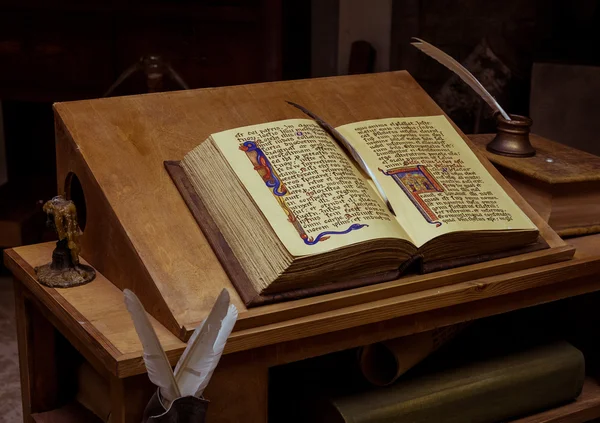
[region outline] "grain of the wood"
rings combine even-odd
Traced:
[[[538,213],[561,237],[581,236],[600,232],[600,183],[570,183],[554,186],[536,181],[512,171],[500,167],[507,180],[513,185]]]
[[[69,318],[83,325],[88,324],[78,313],[75,309],[68,304],[64,304],[69,311],[60,312],[59,316],[55,315],[57,311],[62,309],[62,304],[55,304],[48,307],[34,294],[28,289],[24,289],[23,295],[27,301],[41,313],[65,338],[76,350],[81,352],[85,359],[99,372],[104,375],[116,371],[110,351],[114,353],[112,345],[102,336],[100,331],[91,324],[85,333],[88,336],[80,337],[83,333],[79,331],[71,331],[69,327],[78,327],[70,322],[65,320],[66,315],[71,317]]]
[[[157,389],[149,380],[146,375],[138,375],[136,376],[123,379],[112,376],[110,380],[111,412],[110,423],[137,423],[142,422],[143,412],[150,398]]]
[[[40,286],[44,290],[51,293],[55,296],[62,297],[63,301],[70,305],[79,313],[83,322],[87,322],[93,325],[100,321],[104,333],[121,333],[124,322],[130,323],[131,319],[124,305],[123,293],[105,278],[102,274],[98,274],[95,280],[85,285],[72,288],[60,289],[53,289]],[[19,247],[14,250],[32,267],[44,263],[54,247],[54,243],[45,243],[26,247]],[[139,345],[135,343],[138,335],[128,337],[114,338],[108,341],[113,348],[112,353],[116,356],[139,350]],[[149,317],[163,346],[170,347],[184,345],[181,341],[157,322],[155,318]]]
[[[528,269],[504,275],[494,276],[414,293],[347,307],[341,309],[254,328],[234,332],[229,339],[226,351],[234,351],[254,348],[260,345],[269,345],[318,334],[331,332],[420,312],[507,294],[545,285],[550,289],[553,284],[559,281],[565,283],[578,277],[591,276],[600,273],[600,262],[596,258],[570,261],[568,266],[562,263],[547,265],[537,269]],[[539,269],[545,269],[540,274]]]
[[[575,258],[587,258],[596,256],[598,253],[598,247],[600,240],[600,234],[593,234],[595,235],[590,235],[572,238],[568,239],[569,244],[576,248]]]
[[[575,401],[565,405],[512,421],[511,423],[584,423],[596,418],[600,418],[600,387],[597,381],[591,377],[587,377],[585,380],[582,393]]]
[[[173,320],[188,331],[207,314],[213,300],[224,286],[231,290],[233,303],[242,311],[246,311],[214,254],[163,167],[163,160],[177,160],[214,132],[241,126],[289,118],[304,117],[301,112],[285,104],[284,100],[291,100],[306,106],[336,126],[361,120],[390,117],[440,115],[442,111],[405,71],[375,74],[270,83],[56,104],[57,121],[58,179],[60,188],[69,171],[75,171],[80,178],[86,198],[95,207],[93,212],[88,208],[88,226],[82,238],[83,256],[120,288],[135,283],[143,287],[140,298],[153,315],[173,332],[181,336],[174,327]],[[531,218],[552,248],[565,245],[482,155],[477,153],[486,168]]]
[[[142,298],[145,307],[153,316],[162,316],[161,323],[167,327],[174,333],[178,333],[181,328],[170,312],[167,305],[155,286],[148,272],[142,264],[139,256],[119,223],[117,217],[99,188],[97,182],[86,167],[77,159],[79,154],[74,143],[65,141],[70,136],[57,125],[56,137],[57,158],[59,177],[65,181],[59,185],[58,192],[64,191],[70,197],[68,182],[71,178],[69,174],[59,175],[64,166],[76,175],[85,190],[85,204],[76,204],[76,207],[86,207],[86,220],[91,223],[85,227],[85,237],[81,237],[82,249],[85,253],[87,258],[99,269],[103,269],[112,282],[122,290],[127,288],[137,293],[143,293]],[[95,248],[93,244],[98,240],[102,240],[111,246],[107,249]]]
[[[555,286],[551,291],[544,287],[536,288],[496,297],[488,298],[468,303],[453,305],[448,307],[404,316],[375,323],[302,339],[284,342],[268,347],[274,350],[269,356],[269,366],[284,364],[335,352],[422,332],[445,326],[456,324],[550,302],[599,290],[598,283],[594,278],[585,277],[572,280],[567,284]]]
[[[551,184],[556,184],[578,182],[600,182],[600,157],[547,139],[534,134],[530,134],[530,140],[536,151],[536,156],[516,159],[505,156],[498,155],[487,151],[483,148],[493,139],[494,134],[478,134],[468,136],[484,153],[491,162],[528,176],[534,179]]]
[[[255,321],[259,325],[233,331],[226,347],[226,354],[335,332],[396,318],[463,303],[467,304],[480,300],[541,287],[554,292],[557,285],[567,284],[576,278],[600,272],[600,258],[593,256],[588,258],[515,271],[505,274],[457,282],[447,286],[404,294],[401,287],[395,291],[390,288],[378,291],[373,287],[365,292],[367,300],[363,301],[341,298],[335,307],[329,309],[323,308],[316,312],[288,319],[274,312],[272,320]],[[7,252],[7,263],[23,283],[39,297],[77,338],[86,339],[84,350],[98,359],[111,373],[123,377],[144,372],[141,346],[123,304],[121,292],[99,273],[96,280],[88,285],[62,290],[49,289],[41,286],[35,279],[32,267],[44,261],[53,248],[51,243],[17,248]],[[158,323],[154,322],[171,363],[175,364],[185,345]],[[593,250],[600,238],[596,238],[597,243],[589,242],[586,248]],[[66,336],[76,345],[78,341]]]
[[[33,267],[44,261],[48,254],[52,249],[52,243],[28,247],[20,247],[18,251],[29,250],[23,254],[32,260],[33,266],[12,250],[7,250],[6,257],[14,260],[7,260],[7,265],[24,286],[36,297],[30,300],[40,303],[38,307],[48,309],[46,316],[77,349],[99,370],[121,376],[126,376],[121,369],[121,361],[125,361],[124,365],[126,370],[131,361],[136,362],[136,375],[145,368],[140,354],[141,346],[122,299],[122,292],[107,280],[99,272],[93,282],[76,288],[89,287],[80,292],[69,291],[74,288],[57,290],[40,285],[35,278]],[[162,344],[169,352],[168,356],[173,366],[186,345],[153,318],[151,318]],[[134,352],[135,358],[128,359],[128,355]]]
[[[550,217],[548,222],[556,231],[560,235],[566,237],[578,236],[600,232],[600,190],[595,190],[595,192],[578,192],[574,189],[571,195],[559,196],[553,201],[553,205]]]
[[[268,384],[269,370],[264,350],[247,351],[223,356],[204,394],[207,399],[226,398],[226,401],[211,401],[208,407],[207,422],[217,421],[222,422],[267,422],[268,414]],[[235,374],[235,380],[231,378]]]
[[[543,266],[528,272],[538,271],[536,275],[528,275],[526,271],[516,272],[407,295],[400,295],[386,300],[367,303],[383,310],[387,307],[398,307],[381,314],[371,324],[369,319],[362,319],[354,312],[363,312],[370,306],[352,307],[317,314],[315,324],[326,329],[314,331],[306,320],[300,319],[266,327],[268,337],[261,341],[277,342],[271,345],[257,344],[253,347],[243,337],[260,328],[240,332],[235,347],[227,351],[207,391],[212,407],[211,421],[266,421],[267,405],[268,368],[273,366],[396,337],[424,331],[437,327],[470,320],[598,290],[600,287],[595,277],[599,272],[600,258],[594,255],[600,242],[599,235],[588,237],[579,244],[581,258],[564,263],[566,272],[557,272],[560,263]],[[100,354],[101,349],[113,344],[109,339],[129,339],[134,330],[133,325],[123,319],[119,332],[114,332],[115,326],[103,324],[102,312],[110,321],[113,309],[102,305],[103,290],[94,291],[95,302],[86,301],[79,296],[69,296],[69,302],[55,291],[44,288],[35,281],[32,267],[19,255],[24,249],[42,250],[28,255],[39,260],[52,250],[52,244],[18,248],[19,254],[12,250],[7,251],[5,260],[23,285],[17,285],[35,294],[40,305],[55,303],[50,312],[58,314],[52,323],[63,333],[70,330],[82,339],[74,344],[86,358]],[[144,372],[141,347],[138,342],[138,351],[118,357],[118,362],[105,363],[105,373],[117,368],[111,379],[113,403],[121,422],[138,421],[141,404],[148,399],[153,388]],[[183,350],[183,343],[178,341],[180,346],[167,351],[173,365]],[[88,308],[87,314],[96,316],[93,324],[85,319],[77,309],[78,305]],[[287,335],[276,339],[274,329],[281,335],[292,330],[292,340],[285,341]],[[337,326],[326,320],[333,316],[342,317]],[[249,350],[236,352],[245,343]],[[115,307],[125,308],[121,303],[114,303]],[[79,322],[85,331],[76,329]],[[258,393],[256,399],[247,392]],[[71,323],[59,325],[67,319]],[[72,344],[74,338],[66,336]],[[294,325],[303,330],[297,332]],[[164,329],[172,339],[176,338]],[[119,290],[112,286],[112,292]],[[120,310],[113,311],[119,316]],[[22,272],[15,271],[18,266]]]
[[[540,187],[537,187],[521,180],[517,177],[513,177],[507,176],[507,179],[521,194],[546,222],[548,222],[552,211],[552,193],[547,190]]]
[[[568,247],[556,247],[550,256],[547,250],[496,260],[493,267],[483,266],[479,264],[450,269],[430,274],[409,276],[396,280],[350,290],[323,295],[316,297],[265,306],[255,309],[248,310],[238,321],[236,329],[241,330],[314,314],[359,304],[444,286],[503,273],[507,273],[569,259],[574,251]]]

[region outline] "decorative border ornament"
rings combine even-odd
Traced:
[[[244,151],[256,170],[272,193],[285,213],[290,223],[292,223],[305,244],[310,245],[314,245],[322,241],[329,239],[331,235],[342,235],[369,225],[357,223],[350,225],[346,230],[340,231],[325,231],[320,233],[315,237],[309,236],[298,221],[296,217],[285,201],[285,196],[289,194],[289,191],[278,175],[278,174],[265,154],[258,145],[259,141],[251,141],[249,140],[240,145],[240,150]]]
[[[404,167],[391,169],[386,171],[379,169],[384,175],[391,176],[427,221],[437,227],[441,226],[442,222],[438,221],[438,217],[427,205],[420,196],[420,194],[432,192],[443,192],[444,188],[431,174],[424,165],[415,165],[417,166]]]

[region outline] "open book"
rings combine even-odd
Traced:
[[[337,128],[360,154],[376,177],[393,207],[394,214],[390,212],[370,180],[344,151],[314,120],[292,119],[238,128],[214,134],[187,154],[180,164],[198,196],[257,294],[275,294],[348,280],[398,274],[398,269],[418,255],[424,263],[462,259],[504,252],[534,243],[538,237],[537,228],[493,178],[444,116],[379,119],[348,124]]]

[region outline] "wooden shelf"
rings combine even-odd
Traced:
[[[102,420],[80,404],[76,402],[74,402],[58,409],[46,412],[32,414],[31,416],[34,422],[39,423],[79,423],[83,422],[90,423],[102,423]]]
[[[474,265],[447,271],[443,286],[432,280],[415,285],[420,275],[347,291],[247,309],[181,197],[164,170],[164,161],[180,158],[213,132],[259,122],[301,117],[293,108],[285,107],[284,100],[290,98],[319,113],[334,110],[328,122],[337,125],[385,116],[429,116],[443,113],[407,73],[397,72],[207,89],[56,104],[58,181],[60,186],[74,172],[81,184],[88,213],[82,244],[82,257],[97,268],[97,279],[86,285],[65,289],[50,289],[38,283],[34,268],[48,261],[54,247],[52,242],[5,250],[5,261],[17,280],[15,292],[21,365],[25,419],[47,395],[48,387],[36,383],[44,379],[58,385],[55,369],[48,365],[48,326],[53,326],[97,371],[110,380],[110,397],[115,423],[137,423],[154,388],[145,375],[141,345],[123,301],[122,289],[128,288],[139,294],[151,317],[171,364],[175,364],[186,345],[182,340],[205,318],[214,299],[225,286],[241,314],[205,394],[211,401],[206,420],[213,422],[264,422],[268,420],[269,372],[274,367],[335,352],[600,290],[600,234],[592,235],[569,261],[547,262],[542,252],[532,252],[533,264],[511,257],[502,260],[503,272],[483,272]],[[515,422],[586,422],[600,415],[600,386],[590,379],[578,401]],[[562,242],[486,160],[483,164],[548,237],[550,247],[560,248],[566,260],[574,250]],[[34,420],[46,423],[59,420],[44,420],[39,413]]]
[[[560,407],[549,410],[513,421],[512,423],[584,423],[596,418],[600,418],[600,386],[596,380],[588,376],[585,381],[582,393],[577,400]]]

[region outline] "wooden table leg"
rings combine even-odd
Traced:
[[[249,423],[266,423],[268,418],[268,369],[263,352],[254,350],[223,356],[203,396],[210,401],[207,419],[210,423],[240,422]],[[156,388],[150,383],[146,374],[124,379],[112,377],[110,382],[112,410],[111,417],[111,423],[140,423],[142,416],[143,410]]]
[[[146,374],[136,376],[122,379],[112,376],[110,381],[111,409],[111,414],[110,423],[140,423],[142,420],[143,412],[148,402],[157,388],[150,382]]]
[[[31,414],[51,410],[58,406],[59,396],[59,387],[55,353],[55,329],[33,305],[29,302],[24,294],[24,289],[19,281],[15,281],[15,306],[17,329],[21,386],[23,410],[23,418],[26,423],[32,422]]]
[[[266,423],[268,418],[268,367],[262,350],[252,350],[223,356],[203,396],[210,401],[208,409],[207,421],[211,423],[239,422],[250,423]]]

